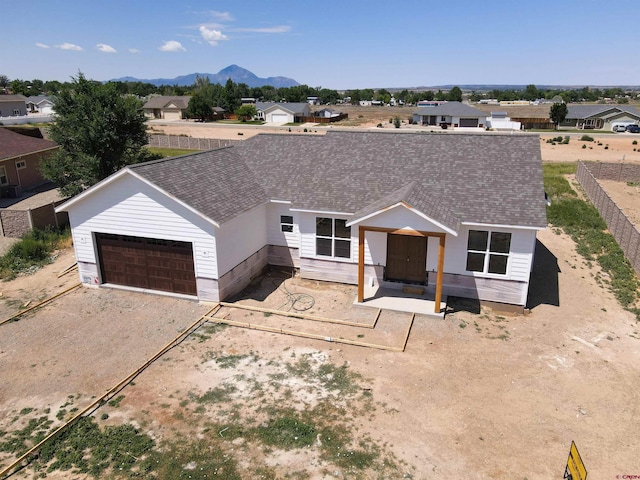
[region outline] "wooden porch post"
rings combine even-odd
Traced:
[[[445,242],[445,236],[444,234],[440,236],[439,247],[438,265],[436,285],[435,300],[435,304],[434,313],[439,314],[441,309],[442,283],[443,270],[444,264]]]
[[[358,302],[361,303],[364,301],[364,272],[365,240],[365,229],[363,226],[359,226],[358,269]]]

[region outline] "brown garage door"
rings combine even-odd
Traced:
[[[96,233],[96,237],[103,282],[121,285],[192,295],[197,295],[194,266],[192,244],[187,242],[154,239],[110,234]]]
[[[478,127],[479,123],[478,119],[476,118],[461,118],[460,121],[460,127]]]

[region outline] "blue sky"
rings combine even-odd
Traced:
[[[5,1],[2,6],[3,30],[0,40],[0,73],[12,79],[68,80],[80,71],[89,79],[104,80],[127,76],[142,78],[171,78],[192,73],[214,73],[231,64],[237,64],[261,77],[286,76],[308,85],[335,89],[428,86],[450,84],[640,85],[640,3],[633,1],[617,4],[598,0],[482,1],[430,1],[326,0],[319,2],[300,0],[153,0],[33,0],[29,2]]]

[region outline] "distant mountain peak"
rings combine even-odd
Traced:
[[[264,78],[260,78],[250,71],[233,63],[221,70],[217,74],[201,73],[194,73],[176,77],[172,79],[163,78],[151,79],[139,79],[131,77],[122,77],[114,81],[129,81],[133,82],[138,81],[146,83],[150,83],[157,86],[164,85],[190,86],[194,84],[197,77],[209,78],[211,83],[218,83],[224,85],[229,78],[235,83],[244,83],[251,87],[272,86],[276,88],[296,86],[300,84],[295,80],[287,77],[280,76]]]

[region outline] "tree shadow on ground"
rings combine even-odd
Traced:
[[[558,275],[561,271],[558,265],[557,257],[543,244],[538,240],[536,240],[535,254],[533,267],[530,279],[527,308],[532,309],[540,305],[545,304],[555,306],[559,306],[559,288]]]

